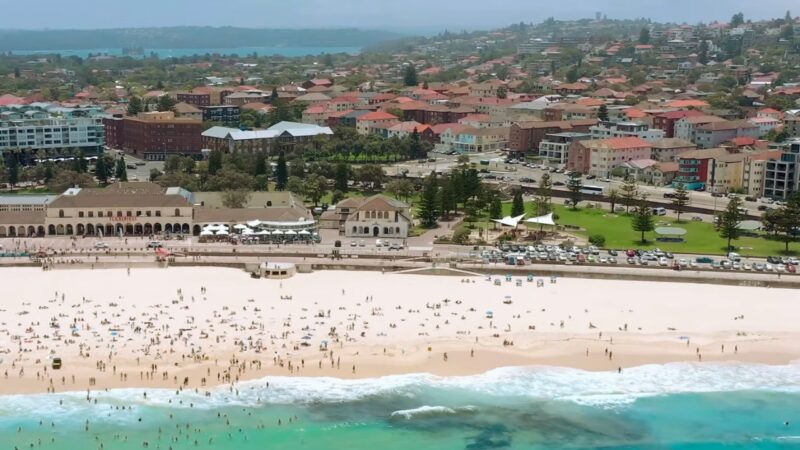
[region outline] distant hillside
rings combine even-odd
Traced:
[[[226,27],[166,27],[164,28],[141,28],[94,30],[0,30],[0,51],[23,50],[69,50],[134,47],[153,48],[223,48],[257,46],[272,47],[276,46],[297,47],[365,47],[403,36],[396,32],[353,29],[257,29]]]

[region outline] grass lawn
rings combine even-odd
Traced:
[[[645,233],[648,244],[639,243],[641,233],[633,230],[631,224],[631,216],[624,214],[613,214],[606,210],[583,208],[576,210],[558,204],[554,205],[557,217],[556,224],[579,226],[581,230],[566,230],[567,232],[586,237],[593,234],[602,234],[606,240],[605,247],[620,249],[637,248],[650,249],[658,247],[663,250],[678,253],[721,255],[727,254],[725,239],[721,238],[712,223],[683,220],[679,223],[673,217],[661,216],[654,216],[655,227],[677,227],[687,229],[684,243],[666,242],[655,242],[656,234],[652,232]],[[741,237],[731,243],[742,256],[759,256],[784,255],[784,242],[760,237]],[[526,217],[536,217],[533,202],[525,202]],[[790,243],[790,255],[800,254],[800,243]],[[503,215],[510,215],[511,203],[503,203]]]
[[[666,251],[681,253],[691,253],[721,255],[727,254],[726,239],[721,238],[712,223],[704,222],[682,221],[678,223],[675,218],[663,216],[654,216],[655,227],[677,227],[687,229],[684,243],[668,242],[655,242],[656,235],[653,231],[644,234],[649,243],[644,245],[639,242],[641,233],[633,230],[631,226],[631,216],[623,214],[613,214],[606,210],[602,210],[582,208],[574,211],[566,207],[557,205],[558,225],[574,225],[584,229],[575,233],[584,236],[600,234],[606,237],[606,247],[622,249],[629,248],[653,248],[658,247]],[[742,237],[730,243],[744,256],[766,256],[783,254],[784,242],[760,237]]]

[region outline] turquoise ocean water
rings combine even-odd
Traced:
[[[254,53],[260,56],[274,56],[299,57],[311,55],[346,53],[351,54],[357,54],[362,50],[358,47],[310,47],[288,46],[261,46],[257,47],[211,48],[144,48],[144,56],[154,53],[160,58],[183,57],[211,54],[247,56]],[[64,57],[72,56],[87,57],[90,53],[94,55],[102,54],[112,56],[122,56],[122,48],[98,48],[96,49],[32,50],[18,50],[12,51],[13,54],[30,55],[53,54],[60,54]]]
[[[238,391],[220,387],[207,396],[193,392],[155,391],[125,390],[92,394],[88,402],[84,393],[0,397],[0,449],[252,449],[348,449],[352,450],[437,449],[605,449],[800,449],[800,365],[772,366],[733,364],[706,365],[671,364],[630,369],[621,373],[594,373],[558,368],[501,368],[478,376],[441,378],[429,375],[407,375],[365,380],[276,377],[239,384]]]

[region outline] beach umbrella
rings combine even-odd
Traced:
[[[225,230],[221,230],[216,233],[218,235],[228,235],[229,233],[229,232]]]
[[[274,235],[280,235],[285,234],[280,230],[275,230],[271,233]]]
[[[247,222],[247,225],[251,227],[257,227],[263,223],[259,220],[255,220]]]
[[[201,231],[200,235],[203,236],[207,236],[215,234],[212,231],[205,229]]]
[[[284,233],[287,235],[295,235],[298,233],[292,230],[289,230]]]
[[[243,230],[248,228],[248,226],[243,224],[237,224],[232,228],[236,229]]]
[[[307,230],[302,230],[297,234],[302,235],[310,235],[311,233]]]
[[[263,230],[256,233],[258,235],[270,235],[271,233],[269,231]]]
[[[254,234],[254,232],[253,230],[249,228],[246,228],[242,230],[242,234],[245,235],[250,235]]]

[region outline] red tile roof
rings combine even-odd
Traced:
[[[367,121],[388,120],[398,120],[397,116],[389,113],[380,111],[372,112],[363,115],[357,118],[357,121]]]

